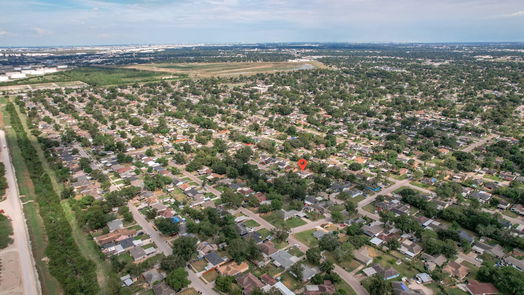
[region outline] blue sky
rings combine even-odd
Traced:
[[[307,41],[332,42],[452,42],[499,41],[524,41],[524,0],[126,0],[0,0],[0,46],[32,46],[160,43],[164,44],[240,42],[300,42]]]

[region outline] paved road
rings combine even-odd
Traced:
[[[11,218],[14,234],[14,243],[19,255],[24,293],[28,295],[41,294],[40,284],[31,249],[31,245],[28,231],[22,206],[20,201],[18,187],[16,181],[15,173],[10,158],[4,130],[0,130],[1,159],[5,166],[8,188],[6,192],[7,198],[0,206],[4,209],[7,215]]]
[[[135,220],[142,228],[145,233],[149,235],[155,244],[162,253],[167,256],[172,254],[172,247],[168,243],[161,235],[158,231],[154,229],[152,225],[151,225],[131,202],[128,202],[129,208]],[[220,295],[213,290],[213,284],[206,284],[190,269],[186,268],[188,273],[188,277],[191,282],[191,287],[205,295]]]
[[[466,152],[470,152],[479,147],[485,144],[490,140],[496,136],[493,134],[490,135],[484,138],[469,145],[462,149],[462,151]]]

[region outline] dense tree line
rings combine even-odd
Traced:
[[[81,253],[72,236],[71,229],[60,204],[60,198],[54,190],[52,186],[50,177],[44,169],[38,155],[36,150],[27,136],[13,104],[9,103],[6,108],[11,118],[11,124],[16,133],[18,145],[25,162],[29,169],[31,179],[35,188],[35,192],[39,206],[39,212],[43,220],[48,240],[48,245],[46,249],[46,254],[49,259],[49,268],[50,272],[61,284],[64,290],[65,294],[97,294],[99,287],[96,278],[94,263],[84,258]]]

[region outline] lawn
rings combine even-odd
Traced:
[[[356,295],[356,293],[345,281],[341,280],[339,283],[335,284],[336,289],[343,289],[349,295]]]
[[[140,82],[156,81],[167,75],[149,71],[144,71],[133,69],[116,68],[96,67],[82,67],[74,69],[41,76],[27,78],[0,84],[0,86],[43,83],[58,82],[81,81],[93,86],[100,86],[124,84]]]
[[[299,257],[303,256],[304,254],[301,250],[296,247],[293,246],[288,249],[288,253],[294,256]]]
[[[209,271],[202,275],[203,278],[208,282],[213,282],[218,276],[219,275],[217,271],[213,269],[214,270]]]
[[[204,270],[208,263],[203,259],[199,260],[198,260],[191,263],[191,266],[198,272],[200,272]]]
[[[263,228],[257,231],[264,239],[271,235],[271,231],[265,228]]]
[[[300,281],[288,272],[286,272],[281,275],[281,280],[283,284],[291,290],[295,290],[299,289],[304,285]]]
[[[448,295],[465,295],[470,294],[466,292],[461,290],[462,289],[454,288],[448,288],[450,289],[446,289]]]
[[[251,267],[253,274],[257,275],[255,276],[260,276],[263,274],[269,274],[270,276],[274,276],[284,272],[284,269],[282,268],[277,267],[274,265],[270,263],[265,266],[261,268]]]
[[[250,219],[244,222],[244,223],[247,227],[251,228],[255,228],[260,226],[260,224],[254,220]]]
[[[312,230],[307,230],[302,232],[296,233],[294,236],[300,241],[310,247],[314,247],[318,246],[318,241],[313,235],[313,234],[316,230],[314,229],[310,229]]]
[[[284,220],[280,215],[280,214],[276,212],[272,212],[261,216],[264,218],[264,219],[276,227],[283,228],[292,228],[300,226],[306,224],[306,222],[299,217],[296,216],[284,221]]]
[[[375,257],[374,262],[376,262],[382,265],[387,267],[391,267],[398,271],[401,275],[401,277],[403,276],[410,277],[414,277],[414,276],[421,271],[419,271],[405,261],[401,259],[395,257],[389,254],[388,254],[380,252],[380,256]],[[401,262],[398,266],[396,263],[399,259]]]

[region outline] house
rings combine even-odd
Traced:
[[[377,274],[381,276],[386,280],[394,279],[400,275],[396,270],[390,267],[386,268],[378,264],[376,264],[372,266],[362,270],[369,277],[375,275],[373,274]]]
[[[504,258],[504,262],[508,265],[510,265],[520,271],[524,271],[524,261],[518,259],[512,256],[507,256],[509,257]]]
[[[406,286],[404,282],[400,281],[394,281],[391,283],[393,290],[393,294],[398,295],[425,295],[424,291],[420,290],[414,290],[410,289]]]
[[[129,254],[133,257],[134,261],[138,261],[146,257],[146,254],[143,248],[139,246],[140,247],[135,247],[129,250]]]
[[[366,266],[368,266],[373,260],[373,259],[370,255],[367,246],[364,246],[357,250],[354,250],[353,253],[354,259]]]
[[[436,257],[430,255],[426,253],[423,253],[421,257],[425,260],[425,264],[424,264],[427,270],[431,271],[435,270],[436,267],[440,267],[446,263],[447,259],[444,255],[440,255]]]
[[[433,282],[433,280],[429,274],[425,273],[420,273],[416,275],[416,279],[419,283],[424,284]]]
[[[281,250],[271,255],[270,256],[272,260],[274,265],[278,267],[282,267],[287,270],[299,260],[299,258],[294,256],[283,250]]]
[[[277,289],[282,295],[295,295],[295,293],[293,292],[288,288],[281,282],[277,282],[273,287]]]
[[[260,278],[266,285],[271,286],[275,285],[278,282],[273,277],[268,274],[264,273],[265,274],[262,274]]]
[[[176,292],[168,286],[165,282],[160,282],[162,283],[156,284],[152,287],[154,288],[152,288],[155,295],[174,295]]]
[[[315,266],[313,267],[311,267],[305,264],[301,264],[302,270],[302,281],[304,282],[308,281],[315,275],[321,272],[319,268]]]
[[[488,253],[498,258],[501,258],[505,256],[505,253],[502,247],[498,244],[494,246],[487,244],[483,242],[477,242],[472,248],[473,251],[479,254],[481,254]]]
[[[248,295],[249,295],[256,289],[261,289],[264,285],[256,276],[251,273],[247,273],[247,274],[240,276],[236,277],[237,284],[242,288],[243,292],[243,294]]]
[[[326,280],[322,283],[324,284],[316,285],[306,285],[305,288],[303,295],[319,295],[330,294],[334,294],[336,290],[335,286],[333,285],[331,281]]]
[[[258,246],[262,253],[266,255],[267,256],[269,256],[273,254],[278,251],[275,247],[273,243],[270,241],[264,241],[266,242],[262,243]]]
[[[404,254],[410,257],[411,258],[413,258],[418,255],[422,251],[422,247],[416,243],[412,241],[408,240],[404,240],[401,244],[399,251]]]
[[[484,203],[490,200],[492,196],[491,194],[484,191],[476,191],[470,195],[470,198],[477,199],[480,203]]]
[[[453,261],[446,265],[443,269],[443,271],[459,279],[459,280],[463,280],[467,275],[469,272],[469,268],[454,261]]]
[[[322,230],[318,230],[314,232],[313,231],[313,236],[318,240],[323,239],[321,238],[327,234],[327,232]]]
[[[165,277],[164,275],[160,273],[155,269],[151,269],[141,274],[147,283],[151,286],[156,282],[158,281],[162,281]]]
[[[221,275],[228,276],[235,276],[241,273],[242,273],[246,272],[249,268],[249,267],[248,263],[244,262],[240,263],[242,264],[237,264],[236,262],[232,261],[232,262],[225,264],[222,265],[217,268],[217,270]]]
[[[219,253],[212,251],[214,252],[210,252],[202,257],[209,263],[208,268],[208,269],[217,267],[224,263],[226,260],[219,255],[217,254]]]
[[[129,286],[133,284],[133,280],[129,274],[127,275],[126,275],[122,277],[120,277],[121,283],[122,281],[123,286]]]
[[[516,204],[511,208],[511,212],[512,211],[520,215],[523,215],[524,217],[524,206],[521,204]]]
[[[475,280],[470,280],[466,286],[467,291],[472,295],[493,295],[500,294],[498,290],[493,284],[489,283],[479,282]]]
[[[382,223],[378,222],[372,222],[371,224],[362,226],[361,231],[362,229],[363,233],[371,237],[375,237],[377,236],[384,231],[384,228]]]
[[[116,219],[107,223],[108,229],[109,227],[109,232],[111,233],[115,231],[123,228],[123,223],[121,219]]]

